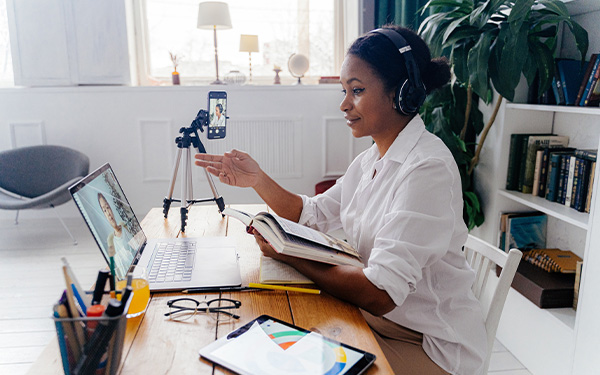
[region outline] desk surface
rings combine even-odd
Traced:
[[[176,322],[166,319],[163,314],[168,311],[166,301],[181,293],[156,293],[152,295],[147,311],[142,316],[128,320],[120,374],[153,374],[157,373],[194,374],[230,374],[228,370],[199,358],[198,350],[209,343],[262,314],[266,314],[322,334],[333,339],[375,354],[378,359],[366,374],[394,374],[391,369],[370,329],[356,307],[323,293],[319,295],[279,291],[262,291],[258,292],[244,292],[222,293],[222,296],[242,301],[239,321],[215,324],[209,317],[199,316],[186,322]],[[247,234],[242,223],[228,217],[222,218],[215,205],[193,206],[189,214],[187,230],[185,234],[180,233],[179,207],[174,207],[170,210],[168,219],[164,220],[161,208],[153,208],[141,223],[148,238],[157,238],[217,236],[227,236],[235,238],[239,255],[243,285],[258,281],[260,251],[253,236]],[[63,374],[57,342],[53,340],[30,369],[29,374]],[[266,209],[266,205],[240,205],[235,207],[254,214]],[[219,293],[190,295],[195,299],[215,298]]]

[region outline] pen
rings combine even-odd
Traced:
[[[255,283],[249,283],[249,287],[256,288],[267,289],[278,290],[298,292],[314,294],[320,294],[321,291],[317,289],[301,288],[275,285],[271,285]]]
[[[240,291],[252,291],[250,290],[260,291],[261,289],[260,288],[250,287],[202,287],[200,288],[195,288],[183,290],[182,293],[204,293],[217,292]]]
[[[103,294],[104,294],[104,290],[109,274],[108,270],[100,270],[98,274],[95,286],[95,288],[93,292],[93,296],[91,304],[93,305],[98,304],[101,302]]]

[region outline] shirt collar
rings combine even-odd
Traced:
[[[421,117],[417,114],[398,135],[382,159],[393,161],[399,163],[403,163],[406,159],[411,150],[415,147],[419,139],[425,130],[425,125]],[[369,151],[367,157],[364,158],[362,164],[363,169],[367,168],[379,159],[379,151],[376,144],[374,144]]]

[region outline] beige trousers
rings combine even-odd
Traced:
[[[442,374],[446,375],[449,374],[431,360],[422,348],[423,336],[422,334],[397,324],[386,318],[382,317],[377,317],[361,309],[360,310],[373,332],[376,339],[395,373],[399,375],[435,375]]]

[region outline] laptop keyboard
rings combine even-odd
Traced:
[[[165,242],[156,244],[156,254],[149,273],[149,281],[153,283],[159,283],[172,282],[187,281],[191,280],[194,263],[194,259],[196,251],[196,243],[190,242],[177,242],[169,243]]]

